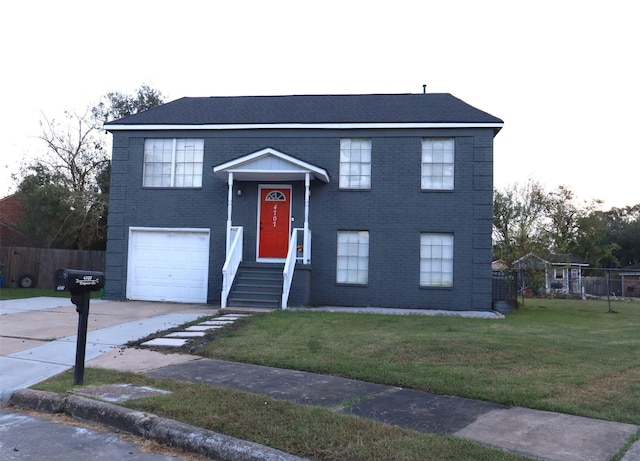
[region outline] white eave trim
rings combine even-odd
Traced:
[[[558,262],[554,263],[550,263],[552,266],[557,267],[588,267],[589,265],[588,263],[564,262]]]
[[[273,174],[274,176],[281,175],[300,175],[302,179],[307,172],[326,183],[329,183],[329,176],[326,170],[322,168],[296,158],[290,156],[275,149],[269,147],[261,150],[224,163],[213,168],[214,173],[226,181],[229,173],[236,173],[245,175]],[[245,169],[241,166],[249,164],[253,161],[267,156],[271,156],[279,158],[290,164],[293,168],[285,170],[275,170],[255,169],[251,168]]]
[[[284,123],[282,124],[226,124],[178,125],[162,124],[136,125],[109,125],[104,128],[108,131],[142,131],[147,130],[151,131],[162,130],[239,130],[262,129],[396,129],[407,128],[411,129],[420,128],[487,128],[500,129],[505,125],[502,123],[323,123],[313,124],[291,123]]]

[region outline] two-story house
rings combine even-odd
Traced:
[[[457,310],[491,310],[491,245],[493,186],[493,140],[504,122],[448,94],[415,94],[314,95],[231,97],[186,97],[105,125],[113,135],[113,149],[107,251],[107,296],[112,299],[205,302],[227,306],[263,306],[279,307],[311,305],[368,306]]]

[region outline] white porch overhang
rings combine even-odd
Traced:
[[[310,187],[311,179],[317,179],[328,184],[329,176],[326,170],[283,153],[275,149],[269,147],[214,167],[213,172],[228,184],[227,204],[227,218],[226,255],[225,267],[230,258],[234,257],[232,249],[232,239],[233,227],[232,222],[234,194],[233,187],[235,181],[251,181],[260,182],[274,181],[281,182],[304,181],[304,215],[303,240],[302,245],[304,249],[303,260],[305,264],[310,264],[310,249],[311,235],[309,227]],[[292,252],[290,243],[288,258]],[[297,247],[293,247],[293,257]],[[234,259],[242,260],[242,255]]]
[[[329,176],[326,170],[283,153],[273,148],[266,148],[214,167],[213,172],[228,184],[230,175],[236,181],[305,181],[305,178],[316,179],[329,183]]]

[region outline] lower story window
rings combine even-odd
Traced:
[[[439,233],[422,233],[420,237],[420,285],[427,287],[449,287],[453,286],[453,245],[454,241],[453,234]]]
[[[336,279],[337,283],[352,284],[368,284],[369,238],[369,231],[338,231],[337,242],[337,272]]]

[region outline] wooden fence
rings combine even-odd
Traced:
[[[17,287],[21,276],[30,275],[35,281],[37,286],[41,288],[54,288],[53,280],[55,271],[60,268],[77,269],[99,271],[105,271],[106,252],[102,251],[89,251],[39,248],[4,246],[0,248],[0,268],[4,277],[4,287]]]

